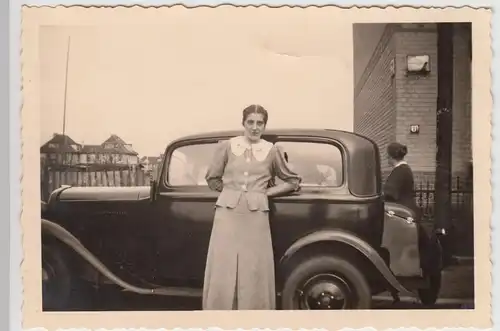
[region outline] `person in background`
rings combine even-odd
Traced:
[[[384,196],[386,201],[397,203],[410,208],[416,213],[418,213],[418,209],[414,197],[414,179],[412,170],[404,159],[408,151],[406,146],[396,142],[394,142],[388,145],[387,150],[388,161],[392,169],[386,180],[384,187]],[[400,302],[400,297],[398,291],[392,291],[391,294],[395,303]]]
[[[243,110],[242,122],[244,134],[220,143],[206,174],[206,181],[212,190],[220,192],[215,208],[215,214],[206,263],[202,304],[204,310],[272,310],[276,308],[274,257],[269,220],[269,197],[288,194],[299,189],[301,178],[289,168],[282,150],[277,146],[261,138],[268,121],[268,111],[260,105],[251,105]],[[282,184],[272,186],[268,183],[275,175],[282,180]]]
[[[384,187],[384,194],[386,201],[394,202],[405,206],[412,209],[416,213],[418,213],[418,207],[417,207],[414,195],[414,176],[411,168],[404,159],[408,151],[406,146],[397,142],[393,142],[387,146],[388,161],[392,168],[391,172],[386,180]]]

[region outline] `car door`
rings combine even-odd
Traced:
[[[277,139],[276,144],[285,153],[288,164],[291,169],[302,177],[302,181],[300,191],[288,196],[272,198],[271,203],[271,228],[276,257],[277,261],[290,245],[304,234],[326,226],[327,221],[339,215],[343,204],[337,204],[335,199],[346,195],[343,174],[343,160],[341,148],[330,141],[325,141],[312,137],[282,137]],[[283,182],[276,178],[277,185]]]
[[[156,203],[156,221],[163,234],[157,243],[158,249],[159,273],[170,281],[180,286],[201,287],[203,283],[204,270],[215,210],[214,206],[219,193],[210,190],[205,180],[205,175],[218,144],[218,140],[205,140],[186,142],[174,147],[166,158],[167,165],[160,179],[159,191]]]

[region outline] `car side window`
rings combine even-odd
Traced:
[[[167,181],[170,186],[208,186],[205,180],[205,176],[209,165],[212,161],[213,156],[218,146],[218,142],[213,142],[209,143],[200,143],[187,145],[176,148],[171,155],[167,168]]]
[[[281,141],[276,143],[285,154],[285,156],[291,169],[302,177],[302,186],[313,186],[336,187],[343,185],[343,166],[341,150],[336,146],[328,143],[310,142],[299,142]],[[283,182],[278,178],[276,178],[276,183]]]

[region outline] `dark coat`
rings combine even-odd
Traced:
[[[384,187],[384,193],[386,201],[390,202],[394,202],[405,206],[410,208],[416,212],[414,213],[418,213],[418,209],[415,201],[414,192],[414,180],[413,173],[410,167],[406,164],[401,164],[393,169],[386,181]]]

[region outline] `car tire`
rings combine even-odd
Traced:
[[[429,285],[425,288],[418,289],[419,298],[422,304],[427,306],[434,305],[437,301],[441,289],[443,260],[443,252],[439,238],[435,235],[432,235],[430,239],[432,253],[432,257],[427,264],[424,269],[424,277],[428,278]]]
[[[70,299],[72,286],[72,275],[60,249],[55,246],[43,245],[42,248],[42,293],[43,311],[59,310],[64,310],[68,305]]]
[[[428,276],[429,286],[426,288],[419,289],[418,292],[419,298],[423,305],[427,306],[434,305],[437,301],[441,287],[441,279],[442,279],[440,271],[436,271]]]
[[[285,281],[281,297],[281,307],[285,310],[334,309],[370,309],[371,305],[371,290],[368,282],[362,271],[353,264],[345,259],[337,256],[327,255],[321,255],[302,260],[296,267],[292,269]]]

